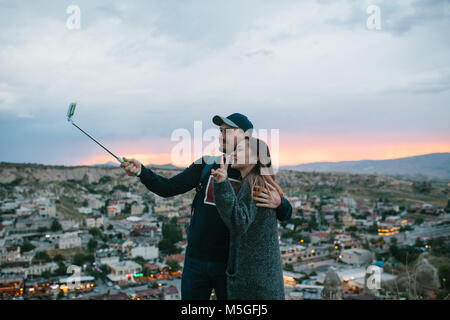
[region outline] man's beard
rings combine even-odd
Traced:
[[[222,143],[219,147],[220,152],[221,152],[225,154],[229,154],[233,152],[234,152],[234,146],[232,145],[227,145],[227,144],[222,142]]]

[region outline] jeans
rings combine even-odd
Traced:
[[[226,275],[225,271],[227,266],[226,262],[205,262],[191,257],[185,256],[185,260],[182,274],[181,289],[181,300],[210,300],[211,293],[213,288],[218,301],[219,300],[226,300],[227,295],[226,288]]]

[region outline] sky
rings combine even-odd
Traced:
[[[437,152],[450,152],[450,2],[446,0],[371,0],[317,0],[297,1],[283,0],[209,1],[203,0],[167,1],[10,1],[0,0],[0,161],[57,165],[88,165],[116,160],[69,123],[65,116],[69,103],[78,102],[74,122],[118,155],[135,158],[146,164],[164,164],[187,165],[206,152],[209,132],[219,132],[211,119],[216,114],[226,116],[237,111],[247,115],[258,132],[269,131],[268,141],[280,165],[292,165],[310,162],[397,158]],[[172,157],[178,143],[176,132],[183,132],[201,144],[200,150],[189,144],[191,152],[181,159]],[[68,7],[75,4],[79,9],[79,20]],[[200,134],[195,134],[195,122],[201,123]],[[372,5],[378,7],[379,17],[370,9]],[[74,22],[79,21],[79,28],[73,28]]]

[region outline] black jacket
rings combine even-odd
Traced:
[[[229,244],[229,232],[227,227],[220,217],[215,205],[213,187],[213,176],[208,172],[206,176],[206,182],[201,190],[197,194],[193,202],[193,211],[191,216],[187,238],[188,243],[186,251],[186,255],[203,261],[212,262],[226,262],[228,258]],[[204,156],[180,173],[171,178],[165,178],[155,173],[150,169],[143,166],[141,168],[140,180],[149,190],[162,197],[169,197],[188,192],[194,188],[198,187],[203,170],[206,164]],[[292,212],[292,207],[287,199],[283,198],[281,204],[276,210],[278,220],[286,220],[290,219]],[[235,185],[239,185],[241,180],[240,171],[229,167],[228,172],[228,176],[231,182]],[[216,164],[212,167],[216,169],[220,166]]]

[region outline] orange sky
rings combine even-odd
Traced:
[[[367,136],[350,136],[346,135],[322,137],[306,137],[284,136],[280,138],[279,157],[279,165],[294,165],[304,163],[329,161],[374,160],[391,159],[433,153],[450,152],[450,139],[444,135],[428,137],[403,133],[401,134],[371,137]],[[171,163],[177,166],[187,166],[195,160],[194,155],[190,155],[191,161],[177,162],[171,160],[171,148],[177,144],[168,139],[151,142],[147,140],[130,142],[124,141],[113,143],[117,155],[136,159],[145,164],[164,164]],[[100,164],[110,161],[115,161],[113,157],[99,150],[98,154],[83,161],[80,165]],[[277,152],[271,147],[272,156]],[[275,156],[274,163],[278,161]]]

